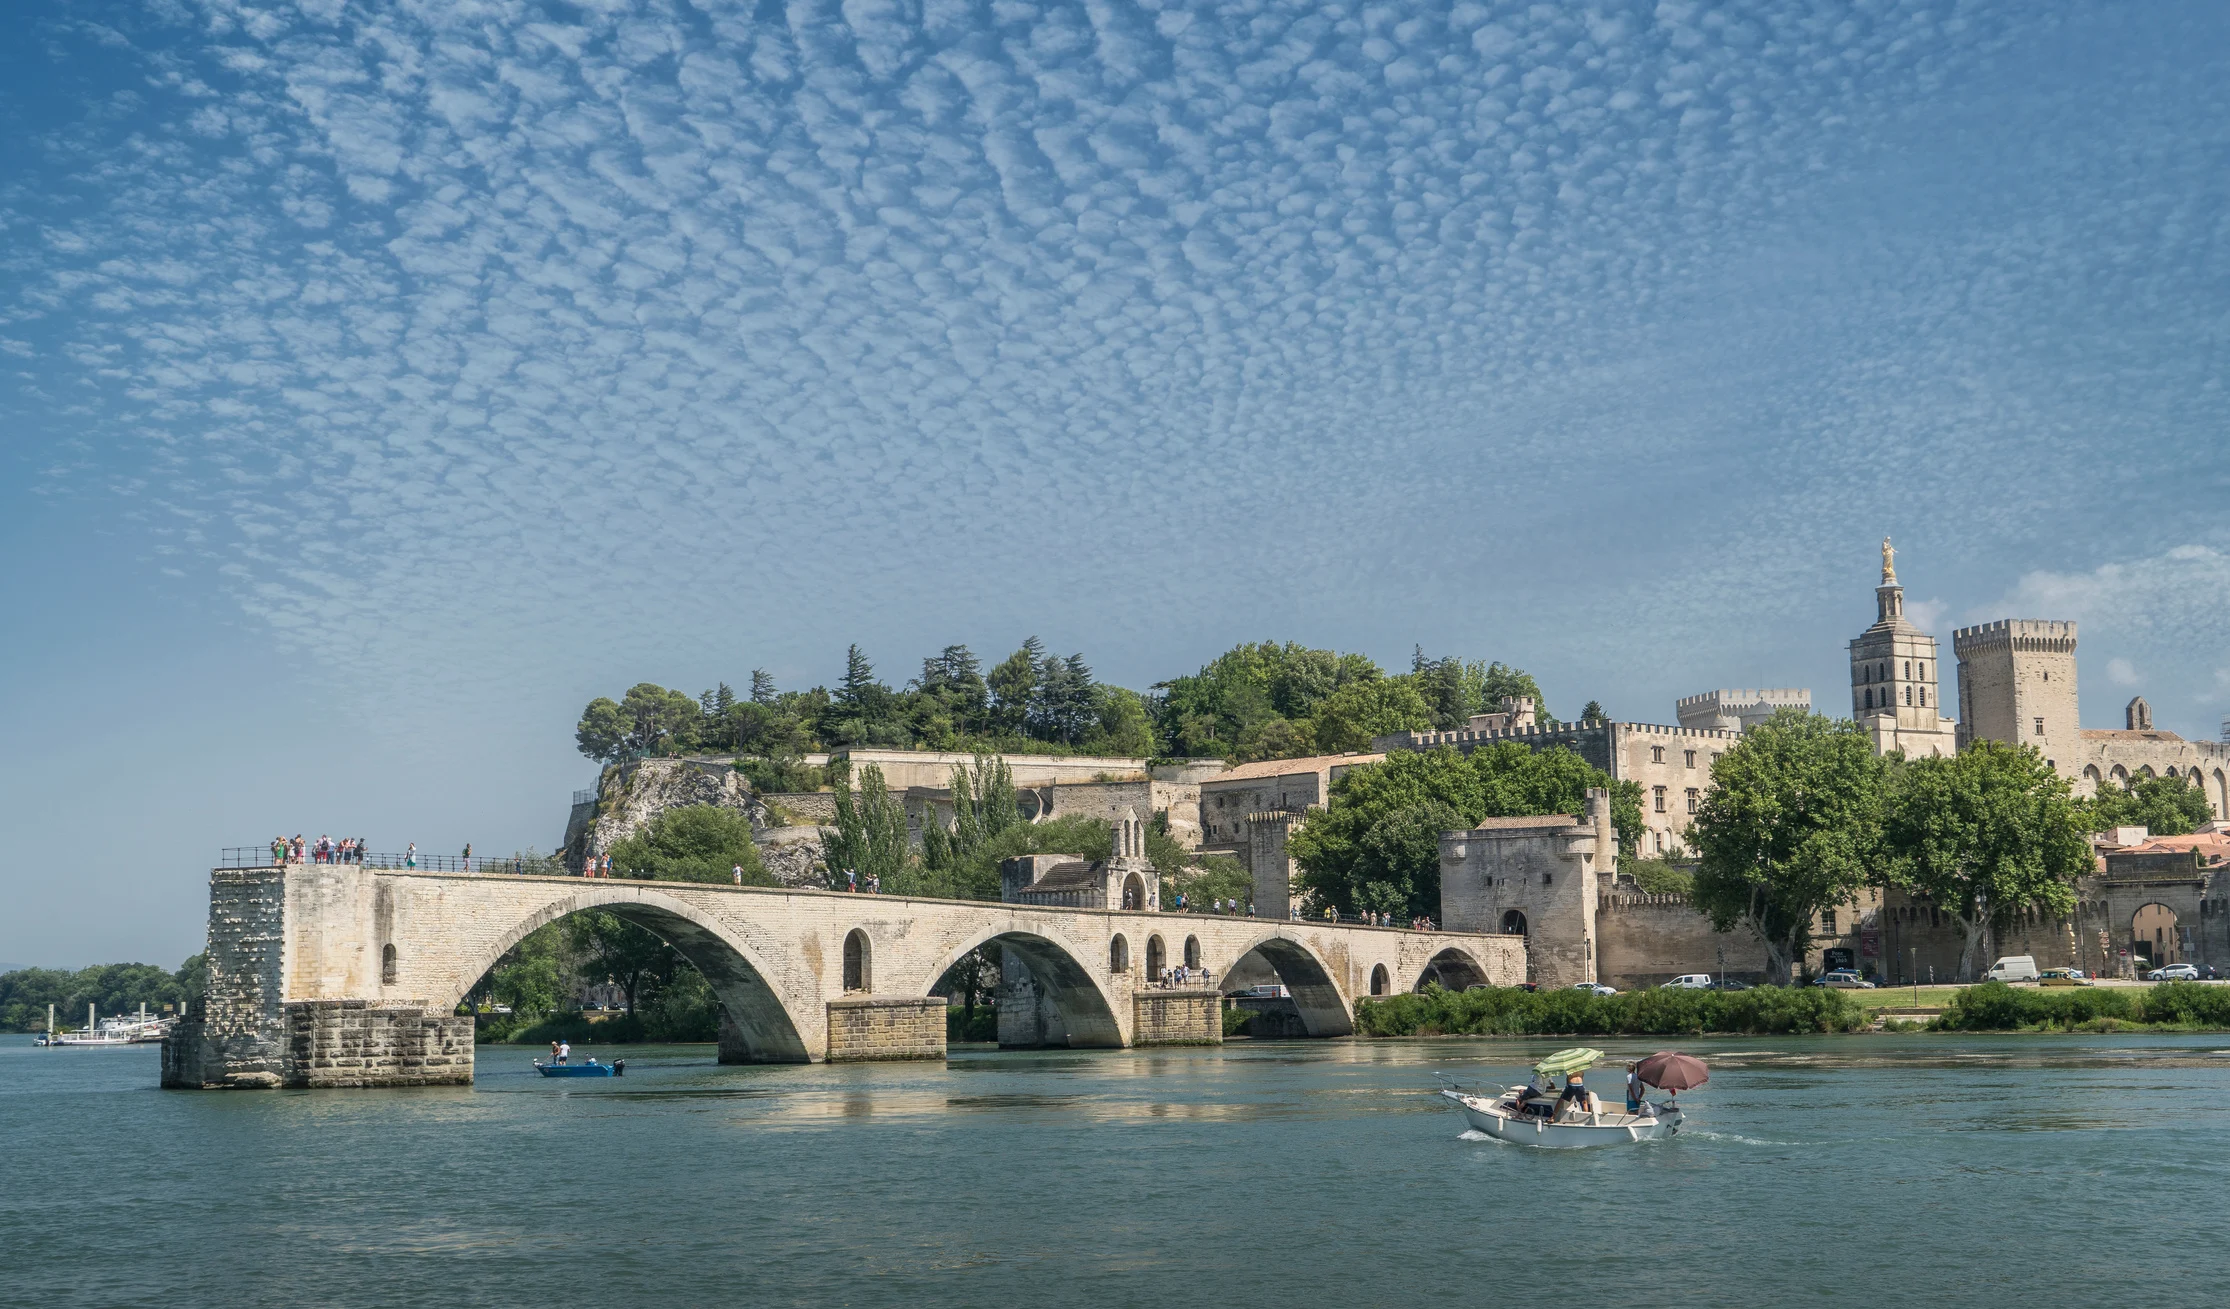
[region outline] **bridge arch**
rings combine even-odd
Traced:
[[[536,929],[581,912],[602,911],[659,935],[704,976],[722,1005],[720,1056],[722,1062],[810,1062],[810,1055],[792,1012],[805,1006],[794,997],[784,997],[769,979],[773,974],[755,951],[689,903],[640,884],[595,882],[558,897],[519,920],[486,944],[470,944],[458,954],[434,997],[442,1011],[453,1010],[471,988],[503,955]]]
[[[1227,979],[1248,956],[1259,955],[1275,971],[1293,999],[1308,1037],[1351,1036],[1355,1030],[1351,1004],[1324,961],[1306,944],[1284,933],[1272,932],[1263,935],[1237,951],[1217,975]]]
[[[1473,985],[1489,984],[1488,971],[1469,952],[1458,947],[1450,946],[1436,953],[1420,973],[1412,989],[1421,991],[1427,983],[1436,982],[1447,990],[1462,991]]]
[[[1095,969],[1086,965],[1071,946],[1036,933],[993,927],[967,939],[964,944],[948,952],[929,974],[931,986],[970,953],[990,945],[1001,948],[1003,964],[1019,962],[1028,976],[1020,979],[1002,975],[999,1004],[1028,1006],[1028,1017],[1001,1015],[1001,1044],[1060,1044],[1048,1038],[1056,1031],[1068,1046],[1079,1048],[1112,1048],[1125,1044],[1125,1031]],[[1039,1033],[1035,1038],[1019,1034],[1025,1029]]]

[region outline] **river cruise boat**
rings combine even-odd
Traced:
[[[1622,1101],[1614,1107],[1584,1085],[1584,1072],[1603,1061],[1602,1052],[1584,1047],[1558,1052],[1535,1066],[1535,1079],[1488,1094],[1478,1094],[1451,1083],[1439,1095],[1453,1102],[1471,1128],[1505,1142],[1542,1148],[1583,1148],[1670,1139],[1679,1132],[1685,1115],[1673,1099],[1642,1102],[1640,1112],[1627,1112]],[[1708,1077],[1700,1060],[1671,1051],[1638,1062],[1632,1069],[1645,1085],[1675,1091],[1699,1085]],[[1552,1084],[1558,1075],[1568,1080],[1561,1092]]]
[[[73,1031],[55,1032],[54,1017],[50,1006],[48,1033],[33,1042],[40,1046],[103,1047],[162,1042],[174,1020],[148,1014],[143,1003],[137,1016],[121,1015],[95,1021],[96,1010],[89,1006],[87,1027]]]

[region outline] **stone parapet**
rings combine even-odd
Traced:
[[[1205,1045],[1222,1043],[1221,995],[1213,989],[1181,990],[1140,991],[1133,996],[1134,1024],[1133,1045]]]
[[[947,1055],[946,1002],[941,996],[867,997],[827,1001],[827,1061],[836,1062],[942,1059]]]

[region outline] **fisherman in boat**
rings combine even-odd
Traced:
[[[570,1046],[568,1042],[561,1040],[558,1045],[557,1061],[561,1066],[569,1063]]]

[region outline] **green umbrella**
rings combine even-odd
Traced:
[[[1548,1056],[1534,1065],[1535,1072],[1548,1076],[1564,1076],[1590,1067],[1604,1059],[1603,1051],[1583,1046],[1562,1050]]]

